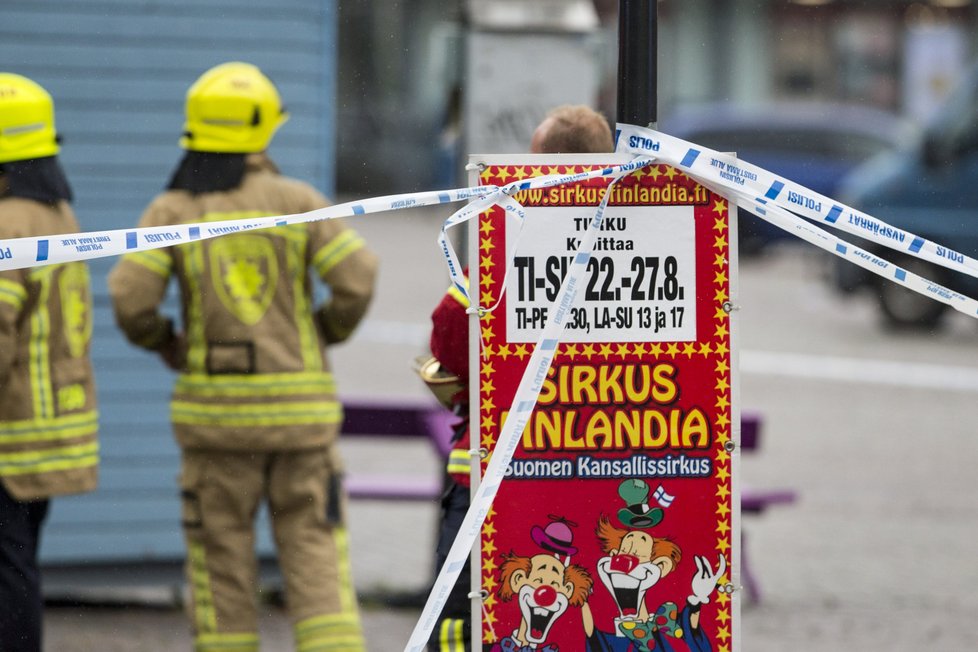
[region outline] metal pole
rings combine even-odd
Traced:
[[[619,0],[619,46],[617,100],[617,121],[629,124],[654,127],[657,119],[657,0]]]

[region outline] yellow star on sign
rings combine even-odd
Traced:
[[[487,380],[482,383],[481,387],[481,391],[486,394],[492,393],[495,389],[494,384],[492,380]]]
[[[514,166],[514,172],[513,176],[515,180],[521,180],[526,178],[527,174],[524,166]]]
[[[487,271],[494,266],[492,259],[488,256],[483,256],[480,260],[480,267],[485,268]]]
[[[493,330],[491,326],[484,326],[481,330],[482,335],[483,339],[488,340],[492,340],[494,335]]]
[[[667,348],[666,355],[674,357],[678,355],[679,351],[677,343],[670,343]]]
[[[509,348],[509,344],[503,344],[498,347],[497,355],[505,360],[509,357],[512,353]]]
[[[598,354],[604,356],[606,361],[612,353],[610,344],[602,344],[600,350]]]
[[[591,344],[585,344],[582,350],[582,355],[588,359],[590,359],[595,353],[594,346]]]
[[[655,356],[661,356],[663,351],[661,345],[657,343],[652,343],[650,350],[650,355]]]
[[[525,344],[518,344],[513,354],[521,360],[529,354]]]
[[[488,291],[482,291],[480,299],[482,304],[487,306],[492,305],[493,301],[493,294]]]
[[[678,173],[676,169],[670,166],[666,166],[665,176],[671,181],[673,180]]]
[[[726,271],[720,270],[715,274],[714,283],[726,283],[727,279]]]
[[[716,373],[726,373],[730,368],[726,361],[722,359],[717,362],[715,369]]]
[[[643,358],[646,354],[645,343],[634,343],[632,353],[637,356],[642,356]]]
[[[542,166],[531,167],[530,174],[532,177],[536,177],[543,176]]]
[[[725,337],[728,333],[728,329],[725,323],[721,322],[722,323],[718,324],[715,330],[715,336],[719,338]]]
[[[726,230],[726,224],[723,218],[716,218],[713,229],[722,232]]]
[[[627,344],[622,343],[617,345],[616,350],[616,355],[621,356],[626,356],[628,353],[628,348],[629,348]]]
[[[715,256],[714,266],[725,266],[727,262],[725,257],[721,252]]]
[[[725,201],[721,199],[715,200],[714,205],[712,211],[721,215],[727,211],[727,205]]]
[[[505,184],[512,176],[507,170],[509,169],[505,166],[500,166],[497,171],[496,175],[500,184]]]
[[[564,345],[563,353],[571,360],[572,360],[578,355],[577,344],[570,344],[568,345]]]
[[[487,235],[496,229],[495,228],[490,220],[483,220],[480,226],[480,231]]]
[[[496,427],[495,420],[491,414],[486,414],[483,418],[481,422],[481,427],[484,429],[491,429]]]
[[[491,238],[484,238],[480,240],[480,250],[487,252],[487,253],[496,247]]]
[[[647,167],[648,173],[646,174],[654,180],[652,181],[657,181],[661,173],[660,166],[658,165],[652,165]]]
[[[687,355],[686,356],[691,359],[696,352],[696,348],[695,343],[691,342],[687,342],[683,347],[683,355]]]
[[[718,249],[725,249],[727,246],[727,241],[725,237],[721,235],[716,237],[714,243],[714,247]]]
[[[710,342],[705,342],[700,345],[698,353],[705,357],[709,355],[712,352]]]

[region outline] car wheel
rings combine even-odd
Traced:
[[[886,324],[891,327],[903,329],[933,329],[939,325],[947,305],[924,295],[906,288],[894,282],[878,277],[878,298],[881,311]],[[910,257],[898,257],[893,260],[897,265],[913,273],[938,283],[943,283],[943,275],[940,269],[919,259]]]

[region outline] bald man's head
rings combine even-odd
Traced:
[[[606,153],[613,152],[614,148],[612,133],[607,120],[602,114],[585,105],[564,105],[551,110],[537,128],[532,137],[530,147],[531,153]]]

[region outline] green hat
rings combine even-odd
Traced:
[[[630,479],[622,482],[619,486],[619,495],[625,502],[627,507],[619,510],[618,518],[625,526],[635,528],[647,528],[655,526],[663,520],[664,512],[660,507],[650,508],[648,501],[651,487],[642,479]]]

